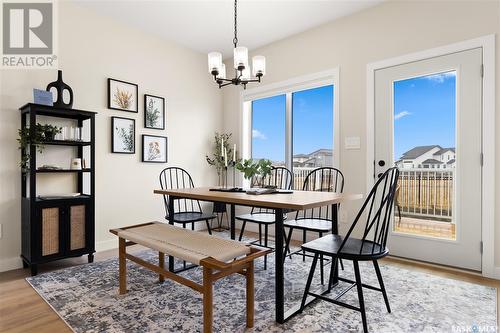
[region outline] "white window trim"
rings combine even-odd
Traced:
[[[482,189],[482,240],[483,244],[482,263],[482,276],[500,279],[500,267],[495,267],[495,260],[494,256],[495,250],[495,162],[495,34],[485,36],[402,56],[371,63],[367,65],[367,165],[367,191],[373,185],[374,165],[374,141],[375,83],[375,70],[454,53],[480,47],[483,49],[483,63],[484,67],[483,86],[483,95],[482,99],[483,105],[482,136],[483,166]]]
[[[286,96],[285,152],[285,163],[287,167],[292,167],[292,120],[291,93],[320,87],[330,85],[334,85],[334,98],[333,102],[334,108],[334,119],[333,158],[335,167],[339,167],[340,163],[340,121],[339,105],[340,98],[339,71],[339,66],[325,71],[302,76],[279,82],[267,84],[247,90],[243,90],[240,94],[240,113],[241,153],[241,157],[245,159],[251,158],[252,130],[252,100],[285,94]],[[243,180],[243,186],[248,187],[249,183]]]

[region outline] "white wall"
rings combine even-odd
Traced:
[[[207,185],[216,183],[215,173],[208,168],[204,156],[209,151],[213,133],[222,127],[221,94],[206,71],[206,56],[114,22],[68,2],[61,2],[59,9],[59,65],[63,72],[63,79],[73,88],[75,96],[74,107],[98,112],[96,123],[96,249],[116,247],[116,241],[109,232],[110,228],[146,221],[164,218],[163,202],[159,196],[153,195],[152,190],[158,187],[158,174],[166,166],[182,166],[190,172],[197,185]],[[0,271],[20,267],[20,171],[18,165],[20,156],[16,143],[17,131],[20,125],[19,107],[32,100],[32,88],[43,88],[58,77],[56,70],[1,70],[0,76],[0,221],[3,225],[3,236],[0,240]],[[139,114],[107,110],[107,80],[108,76],[139,84]],[[110,116],[130,117],[136,120],[136,155],[111,154]],[[143,124],[143,93],[166,97],[166,131],[145,130]],[[141,163],[141,134],[168,135],[168,164]]]
[[[263,85],[330,69],[338,66],[340,70],[340,152],[341,168],[346,177],[346,192],[365,193],[367,181],[366,138],[366,67],[369,63],[487,35],[500,32],[500,9],[498,1],[391,1],[252,51],[250,55],[261,54],[267,57],[267,73]],[[236,137],[240,137],[241,121],[239,113],[239,91],[235,89],[225,89],[223,94],[224,98],[224,128]],[[340,231],[345,230],[361,203],[343,205],[343,211],[347,213],[347,219],[341,219]],[[344,137],[359,136],[363,145],[360,151],[343,149]],[[500,267],[500,208],[496,213],[496,265]],[[500,77],[500,42],[497,35],[496,66],[497,70],[496,77]],[[500,135],[496,136],[496,167],[500,172]],[[496,188],[500,187],[500,177],[496,177]],[[496,206],[500,207],[500,196],[496,196]],[[500,117],[496,118],[496,126],[500,129]],[[228,60],[226,67],[231,68],[232,60]],[[500,109],[500,98],[497,98],[497,110]],[[497,83],[497,92],[500,92],[500,84]]]

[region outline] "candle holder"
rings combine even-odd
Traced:
[[[224,181],[223,188],[225,189],[229,188],[227,186],[228,183],[227,178],[227,174],[228,168],[226,165],[224,168]]]
[[[232,184],[233,188],[236,188],[235,177],[236,165],[236,161],[232,160],[230,165],[231,165],[233,173],[232,171],[232,175],[233,181]]]

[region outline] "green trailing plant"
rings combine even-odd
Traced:
[[[20,163],[20,166],[23,172],[27,172],[30,158],[29,151],[29,146],[33,144],[38,152],[42,153],[45,147],[44,143],[48,141],[54,140],[55,135],[61,132],[61,127],[59,127],[47,124],[41,124],[37,123],[35,126],[35,132],[33,138],[30,132],[30,128],[26,128],[18,129],[18,134],[19,136],[17,140],[19,144],[19,149],[23,152]]]
[[[206,159],[207,163],[215,168],[220,180],[220,178],[225,168],[225,161],[222,150],[222,139],[223,141],[223,146],[227,152],[228,164],[233,156],[233,151],[229,142],[231,138],[232,134],[230,133],[220,133],[216,132],[214,136],[215,143],[213,147],[212,156],[206,155]]]
[[[243,173],[245,179],[253,180],[255,185],[263,185],[261,183],[265,178],[271,174],[272,166],[272,162],[266,159],[262,159],[255,161],[251,159],[245,159],[236,163],[236,169]]]

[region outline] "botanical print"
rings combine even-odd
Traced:
[[[108,78],[108,108],[118,110],[133,112],[138,112],[138,85],[131,83]]]
[[[151,142],[149,143],[148,152],[148,156],[147,160],[149,161],[152,161],[158,159],[161,155],[160,146],[158,142]]]
[[[167,163],[167,137],[157,136],[143,135],[143,162],[152,162]]]
[[[164,117],[165,109],[164,98],[150,95],[145,95],[145,128],[163,129],[165,128]]]
[[[119,153],[135,153],[135,120],[126,118],[112,117],[112,152]]]
[[[132,98],[133,100],[132,93],[128,92],[124,90],[120,90],[120,89],[118,86],[114,94],[114,102],[120,107],[124,109],[129,109],[132,103]]]

